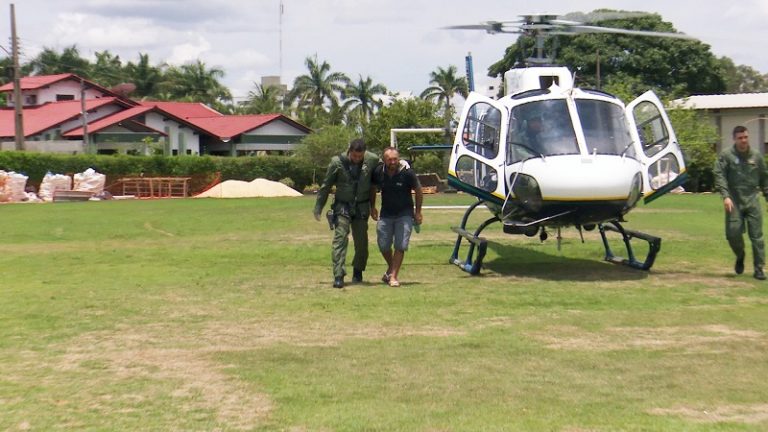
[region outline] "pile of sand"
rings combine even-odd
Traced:
[[[291,197],[302,196],[301,193],[281,183],[261,178],[258,178],[250,182],[236,180],[227,180],[202,193],[195,196],[195,198],[203,198],[207,197],[214,198],[234,198],[257,197]]]

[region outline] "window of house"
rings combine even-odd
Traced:
[[[56,101],[67,101],[74,100],[75,98],[75,96],[70,94],[57,94],[56,97]]]

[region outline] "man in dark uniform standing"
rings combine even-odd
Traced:
[[[380,216],[375,207],[376,187],[371,188],[371,215],[374,220],[378,220],[377,227],[377,241],[379,249],[388,265],[388,269],[381,280],[393,287],[400,287],[399,273],[409,241],[414,224],[418,227],[422,222],[422,207],[423,197],[421,187],[417,177],[407,164],[401,164],[398,150],[392,146],[384,150],[382,157],[384,164],[377,168],[373,176],[373,183],[381,190],[382,202]],[[415,195],[415,205],[412,195],[412,191]]]
[[[766,280],[763,268],[765,263],[765,252],[762,228],[762,213],[758,194],[761,193],[768,200],[768,174],[765,161],[761,153],[750,148],[748,129],[743,126],[736,126],[733,131],[734,146],[721,152],[714,166],[715,188],[722,196],[725,210],[725,231],[728,242],[736,257],[734,269],[738,275],[744,272],[745,247],[743,236],[745,225],[752,246],[754,270],[754,279]]]
[[[366,151],[366,145],[362,139],[355,139],[350,143],[346,154],[334,156],[329,164],[325,178],[319,190],[313,212],[315,219],[319,221],[332,187],[336,186],[335,198],[332,204],[334,233],[332,244],[333,284],[334,288],[343,288],[346,273],[345,263],[350,230],[354,241],[353,275],[352,282],[358,283],[362,281],[368,258],[368,239],[367,234],[371,203],[369,199],[372,172],[379,163],[379,159],[375,154]]]

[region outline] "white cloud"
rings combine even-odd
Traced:
[[[189,33],[187,39],[190,41],[174,45],[171,50],[171,53],[167,59],[167,63],[175,65],[179,65],[195,61],[202,58],[202,55],[211,49],[211,45],[201,34]]]

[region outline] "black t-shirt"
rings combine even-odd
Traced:
[[[382,200],[380,216],[387,218],[394,218],[404,216],[414,216],[414,204],[411,191],[421,186],[413,170],[400,168],[398,172],[392,176],[388,175],[385,165],[379,165],[373,173],[372,180],[381,192]]]

